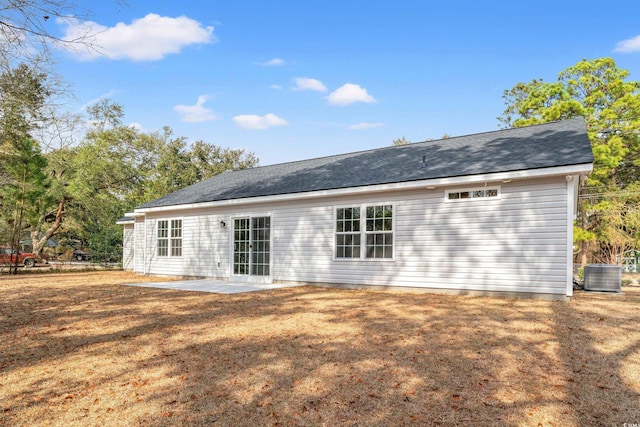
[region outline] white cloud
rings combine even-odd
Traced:
[[[282,86],[275,84],[273,84],[268,87],[271,89],[278,90],[282,90]]]
[[[356,102],[373,103],[377,101],[372,96],[368,94],[367,90],[356,84],[348,83],[337,89],[329,95],[326,98],[330,104],[342,106],[349,105]]]
[[[205,44],[215,41],[214,30],[212,26],[204,26],[199,22],[185,16],[175,18],[165,17],[150,13],[143,18],[135,20],[129,25],[121,22],[112,27],[107,27],[92,21],[81,22],[76,20],[66,19],[57,21],[66,26],[64,40],[71,41],[86,38],[94,49],[72,51],[82,59],[90,60],[105,56],[110,59],[129,59],[135,61],[150,61],[159,60],[170,54],[179,53],[183,47],[195,44]]]
[[[640,35],[635,37],[625,40],[618,42],[614,51],[622,53],[631,53],[640,51]]]
[[[237,125],[246,129],[259,130],[267,129],[272,127],[279,126],[285,126],[289,125],[287,121],[271,113],[269,113],[263,116],[253,115],[240,115],[233,117],[233,120]]]
[[[303,77],[298,78],[294,79],[296,86],[292,87],[292,90],[310,90],[322,92],[325,92],[327,89],[324,84],[320,81],[316,79]]]
[[[128,127],[132,128],[138,131],[144,131],[144,127],[140,123],[136,122],[132,122],[128,124]]]
[[[198,123],[208,121],[217,120],[218,118],[212,111],[204,106],[204,104],[207,100],[206,96],[203,95],[199,96],[195,105],[188,106],[186,105],[177,105],[173,107],[174,111],[178,112],[181,117],[181,122]]]
[[[274,58],[268,61],[262,62],[257,63],[258,65],[266,67],[273,67],[282,66],[286,64],[287,63],[283,60],[279,58]]]
[[[346,126],[347,131],[348,130],[360,130],[376,128],[384,126],[383,125],[383,123],[374,123],[362,122],[360,123]]]

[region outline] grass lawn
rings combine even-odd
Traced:
[[[393,426],[410,425],[565,426],[620,425],[640,422],[640,288],[624,288],[625,296],[578,293],[570,303],[563,302],[301,287],[246,294],[222,295],[119,286],[149,279],[122,272],[0,276],[0,425],[14,426],[161,425],[324,425]]]

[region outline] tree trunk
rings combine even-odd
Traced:
[[[9,270],[10,274],[17,274],[17,270],[20,250],[21,250],[20,239],[22,230],[22,226],[24,206],[24,201],[26,190],[26,178],[27,172],[26,165],[23,169],[23,174],[21,186],[21,195],[20,199],[16,201],[16,206],[14,218],[13,232],[11,246],[12,253],[10,256],[10,268]],[[15,261],[14,258],[14,252],[15,254]]]
[[[51,225],[45,232],[41,238],[39,238],[34,231],[31,235],[32,237],[33,252],[39,256],[41,256],[42,251],[45,245],[50,238],[56,234],[62,223],[65,209],[65,200],[64,198],[59,202],[54,222]]]

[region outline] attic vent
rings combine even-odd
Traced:
[[[621,292],[621,267],[616,265],[596,264],[591,264],[584,267],[584,290],[591,291],[598,291]]]

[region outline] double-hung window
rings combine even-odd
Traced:
[[[342,207],[336,209],[335,255],[336,259],[393,259],[393,205],[364,205],[364,206]]]
[[[346,208],[338,208],[336,214],[336,258],[360,258],[361,233],[360,221],[360,207],[348,207]]]
[[[172,256],[182,256],[182,219],[174,219],[172,220],[161,220],[157,221],[157,255],[161,257]]]
[[[393,230],[392,205],[382,205],[380,206],[366,206],[366,258],[393,258]]]
[[[171,249],[171,256],[182,256],[182,219],[177,219],[175,220],[171,220],[171,239],[170,243]]]
[[[159,220],[157,223],[157,252],[158,256],[168,256],[168,220]]]

